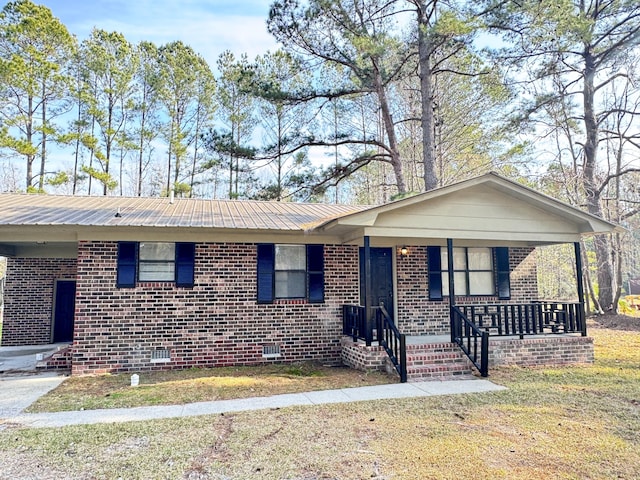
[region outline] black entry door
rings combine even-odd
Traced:
[[[371,306],[376,306],[383,305],[393,319],[394,311],[393,278],[392,255],[392,248],[370,248],[371,266],[372,297]],[[365,296],[364,257],[364,249],[360,247],[360,284],[361,304],[364,306]]]
[[[64,342],[71,342],[73,338],[75,304],[76,282],[67,280],[56,280],[55,301],[53,323],[53,343]]]

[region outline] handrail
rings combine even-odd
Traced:
[[[400,377],[401,383],[407,383],[407,377],[406,342],[406,335],[401,333],[396,326],[384,306],[376,307],[376,322],[378,342],[386,351]]]
[[[482,377],[488,377],[489,334],[486,330],[482,330],[472,322],[458,306],[451,306],[452,334],[453,339],[460,347],[477,369]]]

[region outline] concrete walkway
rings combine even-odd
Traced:
[[[53,373],[44,373],[39,375],[29,374],[25,374],[14,376],[0,376],[0,426],[9,419],[18,415],[26,408],[42,396],[62,383],[66,377]]]
[[[93,410],[31,414],[17,413],[0,420],[0,429],[3,423],[35,428],[46,427],[59,427],[69,425],[125,422],[169,418],[173,418],[290,407],[291,406],[304,406],[388,399],[426,397],[431,396],[488,392],[506,389],[487,380],[471,379],[463,380],[431,381],[427,382],[383,385],[278,395],[263,397],[203,402],[180,405]],[[0,412],[10,412],[16,410],[4,409],[0,404]],[[0,388],[4,389],[8,385],[0,383]]]

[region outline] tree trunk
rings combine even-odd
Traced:
[[[38,186],[39,192],[44,192],[44,184],[46,156],[46,142],[47,138],[46,129],[46,101],[44,97],[45,95],[45,85],[43,81],[42,88],[42,107],[41,114],[42,130],[41,153],[40,169],[39,178],[39,182]]]
[[[138,162],[137,195],[139,198],[142,194],[142,181],[143,167],[144,143],[146,116],[146,92],[143,101],[143,106],[141,114],[140,127],[139,151]]]
[[[431,51],[427,34],[428,23],[427,6],[425,2],[420,2],[417,12],[418,20],[418,40],[419,70],[421,101],[421,116],[422,138],[423,162],[423,175],[425,187],[425,191],[433,190],[438,186],[435,164],[434,116],[434,109],[433,74],[430,61]]]
[[[595,112],[595,88],[596,60],[588,46],[583,53],[585,63],[583,93],[583,103],[585,130],[586,138],[584,148],[584,161],[583,182],[586,195],[587,208],[590,213],[602,217],[602,211],[600,205],[600,192],[596,182],[596,168],[599,130]],[[617,308],[613,300],[613,270],[610,253],[611,249],[610,237],[599,235],[594,238],[594,246],[597,264],[598,296],[599,303],[604,312],[616,312]]]
[[[377,65],[373,60],[373,66],[375,70],[374,79],[375,90],[380,104],[382,118],[386,133],[388,142],[389,151],[391,158],[390,162],[393,168],[399,195],[407,193],[403,170],[398,145],[395,128],[389,106],[385,88],[382,82],[382,78]]]
[[[32,145],[33,133],[33,114],[32,110],[33,106],[33,98],[30,96],[28,99],[28,115],[26,127],[26,141],[28,145]],[[26,187],[28,192],[32,185],[33,175],[33,163],[35,159],[35,155],[31,153],[26,154],[27,159],[26,172]]]

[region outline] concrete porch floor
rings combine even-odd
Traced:
[[[41,360],[46,358],[52,354],[68,346],[68,343],[53,344],[26,346],[12,346],[0,347],[0,374],[16,372],[32,372],[36,371],[36,364]]]

